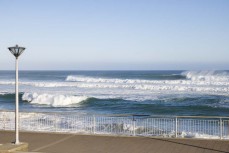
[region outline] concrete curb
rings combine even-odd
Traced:
[[[12,143],[8,143],[6,144],[1,144],[0,147],[0,153],[12,153],[18,151],[25,151],[23,152],[28,151],[28,143],[21,143],[18,145],[16,145]]]

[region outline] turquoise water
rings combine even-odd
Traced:
[[[136,114],[159,115],[205,115],[228,116],[229,108],[229,71],[19,71],[20,83],[20,111],[59,112],[76,112],[80,114]],[[0,71],[0,110],[14,110],[14,71]]]

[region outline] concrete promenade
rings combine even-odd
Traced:
[[[223,140],[208,140],[186,139],[150,138],[142,137],[126,137],[104,136],[83,135],[65,134],[37,133],[20,132],[20,142],[29,142],[29,151],[34,152],[61,153],[229,153],[229,141]],[[0,131],[0,144],[8,143],[14,140],[14,132]]]

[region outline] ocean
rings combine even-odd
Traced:
[[[228,116],[229,108],[229,71],[19,71],[20,111],[35,112],[73,112],[79,114],[127,114],[150,115],[175,115],[179,116],[184,115],[199,116]],[[14,71],[0,71],[0,110],[15,110],[15,75]]]

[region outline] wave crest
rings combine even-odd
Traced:
[[[201,81],[214,82],[212,81],[217,82],[225,82],[229,81],[229,73],[225,71],[186,71],[181,74],[185,76],[186,76],[187,79],[194,81]]]
[[[22,99],[31,103],[34,104],[49,105],[53,107],[66,107],[70,105],[76,104],[81,102],[87,100],[87,97],[85,96],[77,96],[59,95],[44,94],[32,93],[24,93],[22,97]]]
[[[80,82],[95,83],[136,83],[145,82],[149,82],[151,81],[143,80],[139,80],[135,79],[137,80],[131,79],[120,79],[112,78],[114,79],[108,78],[101,78],[89,77],[77,76],[69,75],[68,77],[67,75],[66,81],[75,82]]]
[[[127,79],[111,78],[104,78],[90,77],[78,76],[70,75],[66,77],[65,81],[69,82],[73,82],[88,83],[101,83],[106,84],[104,83],[117,84],[153,84],[174,82],[180,82],[180,80],[152,80],[136,79]]]

